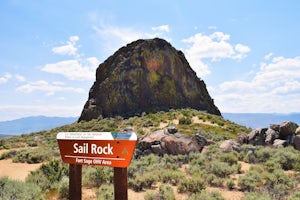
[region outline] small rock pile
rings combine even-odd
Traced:
[[[174,155],[183,154],[187,154],[191,152],[201,152],[204,146],[208,145],[211,143],[203,137],[199,135],[195,135],[191,137],[188,137],[183,134],[179,133],[176,127],[171,126],[165,129],[156,131],[150,134],[145,135],[139,138],[137,145],[136,157],[147,155],[153,153],[159,155],[169,154]]]
[[[242,144],[251,144],[254,146],[260,145],[267,146],[267,145],[275,147],[292,145],[295,149],[300,150],[300,127],[296,123],[289,121],[285,121],[280,124],[271,124],[269,128],[260,128],[254,129],[249,133],[239,133],[237,140],[226,140],[220,144],[220,148],[224,151],[230,151],[238,148]]]

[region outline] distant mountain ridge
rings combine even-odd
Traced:
[[[51,129],[60,126],[72,123],[76,121],[77,121],[78,117],[56,117],[36,116],[30,116],[32,117],[27,117],[14,120],[0,122],[0,135],[6,135],[4,136],[13,135],[18,135],[26,133],[36,132],[38,131]]]
[[[270,124],[279,124],[284,121],[291,121],[296,123],[300,126],[300,113],[291,113],[287,114],[279,113],[222,113],[223,118],[227,119],[238,124],[243,125],[247,127],[254,128],[262,128],[269,127]]]

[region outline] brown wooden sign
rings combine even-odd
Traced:
[[[63,162],[71,164],[82,165],[108,166],[112,167],[125,168],[130,164],[134,151],[137,139],[137,135],[133,132],[127,133],[129,132],[61,132],[57,134],[57,139],[59,146],[61,157]]]

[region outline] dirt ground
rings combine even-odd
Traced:
[[[26,178],[31,171],[35,171],[37,169],[41,166],[41,163],[36,164],[18,163],[14,163],[13,164],[12,159],[6,159],[4,160],[0,160],[0,177],[6,176],[14,180],[25,181]],[[0,150],[0,156],[3,153],[7,152],[9,150]]]

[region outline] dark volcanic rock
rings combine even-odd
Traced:
[[[178,133],[174,134],[170,134],[167,130],[159,130],[150,134],[142,136],[138,141],[136,149],[138,149],[136,157],[152,153],[160,155],[167,154],[177,155],[180,154],[187,154],[191,152],[201,152],[204,146],[209,145],[209,142],[203,137],[199,135],[195,135],[192,137],[188,137],[182,134]]]
[[[213,100],[208,93],[204,81],[199,79],[189,65],[183,53],[177,50],[164,40],[156,38],[148,40],[138,40],[129,44],[125,47],[121,48],[111,56],[97,68],[96,76],[96,80],[90,90],[88,99],[80,116],[79,121],[84,120],[91,120],[100,116],[105,117],[109,117],[119,115],[124,117],[128,117],[146,112],[183,108],[191,108],[206,111],[212,114],[221,115],[220,111],[214,104]]]

